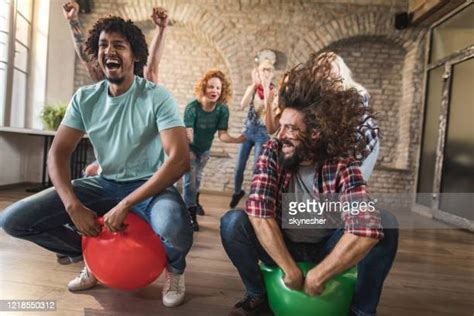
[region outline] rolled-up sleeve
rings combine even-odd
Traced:
[[[380,212],[373,203],[370,198],[366,190],[366,184],[364,180],[359,166],[357,162],[353,162],[346,165],[340,165],[338,169],[338,184],[340,193],[339,198],[342,203],[349,203],[350,207],[343,211],[341,215],[344,222],[344,226],[345,232],[351,233],[358,236],[379,239],[383,239],[383,230],[381,224]]]
[[[246,206],[246,213],[250,216],[261,218],[276,218],[276,211],[278,191],[278,174],[276,160],[275,145],[270,141],[264,145],[264,149],[257,162],[251,186],[250,194]]]

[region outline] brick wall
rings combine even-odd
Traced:
[[[306,60],[310,53],[330,48],[339,53],[353,70],[355,79],[367,87],[371,96],[370,104],[377,112],[384,137],[379,160],[370,182],[374,191],[392,192],[413,191],[420,135],[419,129],[421,102],[422,69],[424,62],[424,29],[395,30],[393,26],[393,14],[406,9],[406,1],[339,1],[223,0],[175,0],[142,1],[138,0],[92,0],[93,13],[81,17],[84,27],[89,28],[98,17],[110,13],[133,19],[141,26],[149,40],[152,34],[152,26],[149,17],[152,6],[161,5],[169,10],[173,25],[169,27],[160,72],[161,81],[178,98],[181,114],[185,105],[193,96],[194,83],[209,67],[218,67],[228,74],[232,82],[234,95],[230,103],[230,134],[237,135],[242,127],[247,112],[238,109],[238,105],[247,85],[251,83],[250,72],[255,54],[264,47],[282,52],[287,62],[279,65],[278,77],[286,69]],[[221,143],[216,137],[212,150],[221,154],[211,158],[204,172],[203,190],[231,192],[233,188],[233,175],[237,150],[237,145]],[[77,87],[89,82],[83,67],[77,63],[75,81]],[[253,161],[252,157],[248,162],[244,185],[248,189]]]

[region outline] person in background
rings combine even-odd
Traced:
[[[190,156],[191,170],[185,173],[183,180],[183,197],[191,216],[194,230],[199,232],[199,225],[197,219],[197,205],[196,196],[199,191],[202,180],[202,176],[204,168],[209,159],[209,152],[212,145],[215,133],[218,132],[218,136],[220,140],[226,143],[242,143],[245,139],[244,135],[234,138],[228,134],[229,110],[227,104],[229,101],[232,93],[230,83],[222,71],[216,69],[212,69],[207,71],[201,79],[195,84],[195,96],[197,97],[186,106],[184,114],[184,122],[190,149]]]
[[[252,148],[254,148],[254,165],[251,170],[254,170],[255,164],[262,150],[264,143],[270,139],[264,121],[266,114],[266,109],[265,104],[275,94],[275,87],[272,81],[274,77],[274,66],[276,59],[275,52],[268,50],[262,50],[257,56],[258,66],[252,70],[252,83],[246,90],[241,102],[241,109],[249,107],[243,134],[246,136],[246,141],[240,145],[234,177],[234,191],[229,207],[234,208],[245,194],[245,192],[242,187],[246,165]]]

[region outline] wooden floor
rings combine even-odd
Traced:
[[[178,308],[170,309],[163,307],[161,300],[161,278],[147,288],[131,292],[117,291],[100,286],[92,290],[76,294],[70,293],[66,288],[67,282],[76,276],[82,267],[81,263],[65,266],[57,264],[54,255],[28,242],[11,238],[0,229],[0,299],[57,300],[57,315],[214,315],[225,315],[231,306],[243,296],[243,289],[238,274],[226,256],[220,241],[218,220],[229,203],[229,197],[211,195],[205,195],[200,198],[208,215],[199,218],[202,230],[195,235],[193,248],[187,258],[186,284],[187,294],[185,304]],[[438,229],[436,230],[402,230],[399,251],[393,268],[386,282],[379,308],[379,315],[430,315],[434,316],[449,315],[474,315],[474,234],[455,229]],[[22,188],[0,190],[0,211],[13,202],[27,195]],[[54,313],[30,313],[25,315],[50,315]],[[12,313],[0,312],[1,315],[19,315],[22,313]]]

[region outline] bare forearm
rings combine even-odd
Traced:
[[[273,134],[277,129],[278,128],[278,124],[276,121],[273,105],[274,99],[274,92],[272,92],[266,97],[265,98],[265,125],[269,134]]]
[[[59,196],[65,207],[66,211],[70,209],[75,205],[81,203],[74,192],[71,183],[71,178],[69,162],[70,162],[71,155],[56,153],[58,152],[50,152],[48,159],[48,169],[50,178]]]
[[[228,132],[220,132],[219,134],[219,138],[222,142],[229,143],[239,143],[239,140],[236,138],[229,135]]]
[[[121,201],[129,208],[144,200],[157,194],[164,190],[168,187],[172,185],[181,178],[184,173],[189,170],[189,153],[180,157],[169,157],[154,175],[141,186]]]
[[[352,267],[365,257],[370,250],[377,244],[378,240],[376,239],[364,237],[360,237],[350,233],[345,233],[340,239],[333,250],[319,265],[314,268],[314,273],[317,273],[320,281],[325,282],[334,276]]]
[[[247,88],[243,97],[240,104],[240,108],[243,109],[249,105],[251,101],[252,97],[255,92],[255,84],[252,84]]]
[[[190,145],[191,143],[192,145],[193,139],[193,128],[186,128],[186,137]]]
[[[249,217],[257,237],[260,243],[265,250],[280,268],[286,273],[299,269],[290,254],[283,239],[283,236],[279,227],[275,219],[262,219],[251,217]]]
[[[69,20],[69,22],[71,34],[73,41],[75,50],[80,60],[84,63],[89,63],[90,61],[89,56],[86,54],[85,49],[85,39],[81,29],[81,25],[79,19],[71,19],[73,20]]]
[[[159,66],[164,49],[164,41],[166,33],[166,27],[158,27],[157,25],[157,30],[152,40],[150,47],[150,53],[147,62],[147,67],[145,73],[145,79],[158,83]]]

